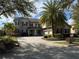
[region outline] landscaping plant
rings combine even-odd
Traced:
[[[5,52],[9,50],[11,50],[17,46],[19,46],[19,44],[17,40],[16,39],[16,38],[9,36],[3,36],[5,37],[1,37],[0,44],[0,52]]]

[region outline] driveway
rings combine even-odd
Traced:
[[[51,41],[43,40],[42,37],[18,37],[17,40],[19,41],[20,45],[20,47],[15,49],[11,52],[7,54],[2,54],[0,55],[0,59],[79,59],[79,47],[77,46],[70,46],[62,45],[58,45],[54,43],[56,41]]]

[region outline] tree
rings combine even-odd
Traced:
[[[34,11],[35,9],[35,7],[32,1],[28,0],[0,0],[0,15],[2,15],[7,16],[5,17],[12,16],[14,14],[16,14],[16,11],[23,15],[30,16],[30,13]]]
[[[74,26],[78,29],[79,29],[79,2],[76,4],[75,5],[73,8],[72,13],[72,18],[73,18],[75,22]]]
[[[40,18],[40,22],[41,24],[45,24],[46,23],[48,25],[52,26],[52,34],[54,37],[54,30],[58,24],[59,25],[62,26],[63,24],[63,27],[65,22],[66,24],[65,20],[67,20],[65,14],[64,15],[64,10],[70,6],[72,2],[72,0],[53,0],[55,1],[49,0],[51,1],[46,1],[48,2],[44,3],[43,11],[42,12],[42,16]]]
[[[15,30],[16,28],[13,23],[5,23],[3,29],[7,35],[11,35]]]

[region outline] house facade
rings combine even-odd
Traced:
[[[38,19],[34,19],[26,17],[18,17],[14,19],[14,23],[16,27],[16,31],[15,31],[18,35],[29,36],[41,36],[43,34],[42,29],[39,23]]]
[[[60,25],[62,26],[58,25],[56,26],[53,31],[54,31],[54,34],[59,35],[63,34],[65,36],[69,36],[70,32],[71,26],[66,23],[62,24],[65,26]],[[44,34],[45,35],[52,35],[53,34],[52,31],[52,26],[46,26],[46,24],[43,24],[42,26]]]

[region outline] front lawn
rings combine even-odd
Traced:
[[[44,40],[47,40],[49,45],[54,46],[52,45],[59,46],[66,46],[66,47],[72,44],[73,45],[79,45],[79,38],[74,38],[74,40],[71,44],[66,40],[70,39],[68,38],[65,40],[59,40],[61,39],[57,40],[54,40],[50,39],[52,40],[46,39]],[[49,42],[50,40],[50,44]]]

